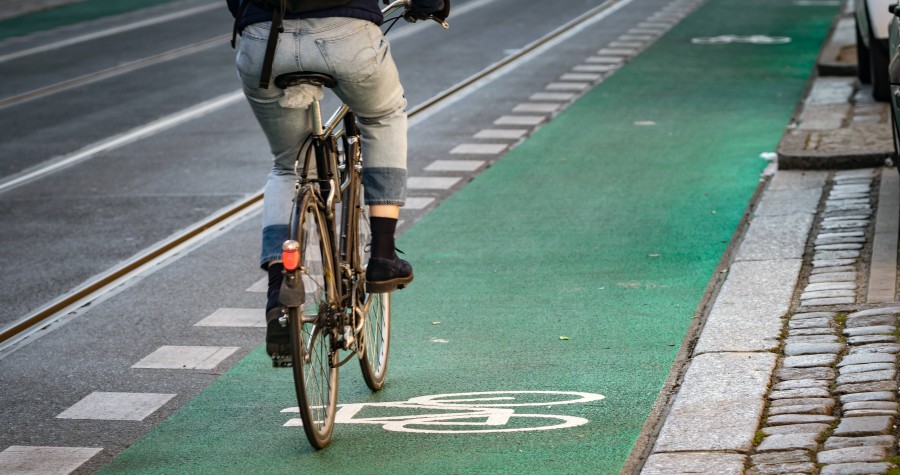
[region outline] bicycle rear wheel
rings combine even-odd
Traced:
[[[333,261],[327,225],[314,200],[307,196],[302,200],[299,216],[299,231],[298,240],[301,244],[302,277],[307,298],[302,306],[287,309],[292,347],[294,381],[304,431],[311,445],[317,449],[323,448],[329,444],[332,437],[337,401],[338,377],[334,314],[329,293],[333,287]]]
[[[390,293],[368,293],[360,290],[354,310],[359,318],[365,318],[360,343],[364,347],[360,355],[360,364],[363,377],[367,385],[371,390],[376,391],[382,388],[384,384],[388,365],[388,354],[390,338],[390,318],[391,312]],[[368,216],[362,196],[363,192],[361,186],[358,207],[356,228],[358,252],[362,262],[368,262],[369,255],[366,251],[371,235]]]

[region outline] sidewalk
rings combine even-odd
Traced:
[[[778,167],[752,211],[748,226],[728,268],[726,279],[712,303],[698,340],[686,342],[681,355],[686,361],[672,394],[661,397],[660,407],[669,402],[642,474],[703,473],[788,473],[865,474],[886,473],[892,468],[897,445],[896,419],[898,332],[897,274],[898,218],[900,211],[900,181],[896,168],[880,167],[893,151],[887,104],[872,102],[869,90],[856,83],[854,65],[838,54],[853,46],[852,22],[848,43],[846,11],[823,49],[809,93],[778,147]]]

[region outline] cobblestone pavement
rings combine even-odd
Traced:
[[[900,176],[893,166],[894,152],[888,104],[873,101],[870,86],[860,85],[856,78],[852,5],[846,5],[821,53],[817,73],[811,78],[809,91],[778,147],[777,169],[749,213],[747,226],[724,273],[728,275],[710,304],[695,343],[688,341],[684,349],[686,364],[681,368],[641,474],[707,473],[724,474],[900,474],[898,451],[898,357],[900,346],[897,257],[900,214]]]

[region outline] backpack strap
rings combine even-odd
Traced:
[[[240,22],[247,7],[251,2],[251,0],[246,0],[241,2],[238,10],[235,16],[235,19],[233,27],[233,33],[231,41],[231,45],[233,49],[236,47],[236,37],[238,36],[240,27]]]
[[[263,62],[260,80],[259,87],[267,90],[270,82],[275,51],[277,44],[278,35],[284,31],[283,22],[283,17],[284,11],[282,2],[282,8],[276,8],[273,12],[273,18]]]

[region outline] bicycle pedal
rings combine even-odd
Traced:
[[[293,359],[291,355],[287,354],[276,354],[271,356],[272,364],[273,368],[278,368],[293,367]]]

